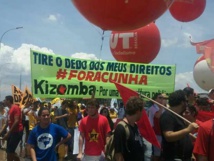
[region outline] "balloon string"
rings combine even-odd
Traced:
[[[103,46],[104,36],[105,31],[103,30],[101,38],[101,43],[99,56],[99,60],[101,60],[101,54]]]

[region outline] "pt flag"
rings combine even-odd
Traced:
[[[141,134],[145,139],[155,146],[160,148],[160,145],[158,141],[154,132],[153,128],[152,128],[147,115],[145,110],[142,110],[142,115],[141,119],[137,122],[138,127]],[[128,100],[131,96],[135,96],[139,97],[139,94],[136,92],[118,83],[114,82],[113,82],[118,90],[120,94],[124,104],[126,105],[126,104]]]

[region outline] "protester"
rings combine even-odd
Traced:
[[[76,157],[73,153],[74,145],[75,147],[74,142],[74,133],[76,128],[77,130],[78,126],[78,113],[80,112],[79,109],[77,102],[75,100],[69,99],[71,100],[67,100],[68,104],[67,108],[66,109],[69,115],[68,118],[67,122],[68,128],[68,130],[71,135],[71,140],[69,146],[69,152],[71,153],[71,157],[74,159]],[[70,159],[67,157],[65,157],[65,159]]]
[[[182,114],[184,118],[185,118],[189,121],[192,122],[196,122],[196,119],[197,111],[195,107],[196,106],[191,105],[187,105],[186,110],[182,113],[184,114]]]
[[[214,100],[214,88],[213,88],[209,90],[208,95],[208,96],[210,100]]]
[[[57,124],[56,116],[57,114],[58,106],[52,106],[52,109],[51,112],[52,110],[51,115],[51,122],[55,124]]]
[[[185,87],[183,90],[185,93],[188,103],[189,104],[194,105],[195,103],[195,96],[194,89],[190,87]]]
[[[38,119],[38,110],[40,107],[40,102],[39,101],[35,101],[34,103],[33,101],[32,108],[31,107],[30,111],[24,113],[28,116],[29,120],[29,131],[30,131],[37,125]]]
[[[4,103],[2,102],[0,102],[0,131],[2,131],[3,127],[6,122],[6,110],[4,108]],[[4,140],[0,140],[0,148],[3,148],[4,144]],[[6,129],[1,133],[0,137],[4,137],[4,136],[6,133]]]
[[[163,97],[162,103],[165,107],[169,107],[168,102],[168,95],[167,95],[164,93],[162,93],[162,97]]]
[[[112,120],[116,120],[118,116],[117,113],[117,112],[114,107],[110,107],[109,112],[110,116]]]
[[[3,140],[7,140],[7,144],[6,148],[7,158],[8,161],[14,161],[12,160],[18,161],[20,160],[18,156],[15,152],[16,149],[18,145],[22,138],[23,132],[23,128],[21,116],[21,108],[13,103],[13,97],[11,96],[6,96],[4,102],[5,105],[9,108],[9,112],[8,112],[6,124],[5,124],[0,132],[0,136],[6,129],[8,125],[9,127],[9,131],[4,135]]]
[[[85,104],[81,104],[80,111],[82,114],[82,118],[87,116],[87,112],[86,105]]]
[[[40,104],[40,102],[39,101],[35,101],[35,103],[34,101],[31,108],[31,106],[27,108],[25,108],[23,112],[24,112],[24,113],[28,119],[28,129],[30,134],[30,130],[31,132],[33,128],[37,125],[38,119],[38,111]],[[25,148],[26,154],[25,152],[26,157],[30,158],[30,150],[29,152],[25,146]],[[27,137],[30,135],[28,133],[28,136]],[[29,138],[25,138],[27,139]],[[27,140],[26,141],[27,143]]]
[[[209,101],[211,104],[210,109],[211,107],[211,111],[214,111],[214,88],[213,88],[211,89],[210,89],[208,94],[209,100]]]
[[[214,155],[213,151],[214,143],[214,120],[212,119],[205,122],[201,123],[199,128],[197,137],[194,148],[194,154],[196,155],[197,161],[214,161]]]
[[[81,121],[79,127],[80,134],[79,139],[79,153],[77,157],[78,160],[81,160],[83,157],[83,161],[100,161],[98,160],[102,158],[102,152],[103,152],[106,141],[110,135],[110,131],[111,131],[108,121],[106,117],[99,114],[98,112],[99,106],[95,99],[91,99],[87,102],[86,106],[88,114],[88,116],[84,117]],[[83,153],[83,145],[85,142],[85,148]]]
[[[59,146],[64,143],[68,141],[71,137],[71,135],[62,127],[58,125],[54,124],[51,123],[50,116],[50,112],[48,107],[44,107],[40,109],[38,113],[39,123],[30,133],[28,140],[28,147],[33,161],[57,161],[56,151],[57,151]]]
[[[199,110],[204,111],[211,111],[211,104],[209,100],[209,98],[205,97],[200,98],[200,97],[196,99],[196,107],[199,112]]]
[[[113,108],[114,108],[114,110],[117,114],[118,112],[118,105],[116,101],[115,103],[114,101],[113,106],[110,107]]]
[[[163,157],[164,161],[174,161],[175,159],[179,159],[183,161],[191,161],[193,146],[189,133],[190,133],[198,128],[198,126],[196,123],[192,123],[187,126],[186,125],[183,120],[179,117],[177,115],[181,116],[186,109],[187,105],[187,99],[186,99],[184,91],[180,90],[178,90],[170,94],[169,99],[170,110],[174,111],[176,114],[173,113],[169,111],[166,111],[161,115],[160,120],[160,124],[162,135],[162,147]]]
[[[114,123],[111,118],[109,112],[110,111],[106,108],[102,108],[100,112],[100,114],[104,116],[108,119],[109,125],[111,129],[112,132],[114,128]]]
[[[118,119],[123,119],[123,118],[125,115],[125,111],[123,102],[120,102],[118,110]]]
[[[61,105],[61,108],[57,109],[55,117],[56,121],[57,124],[61,126],[68,131],[68,127],[67,123],[69,115],[68,111],[66,110],[68,106],[68,101],[66,100],[64,100]],[[71,143],[71,139],[65,143],[64,146],[64,150],[65,156],[64,154],[64,159],[68,158],[68,145],[72,144]]]
[[[115,152],[116,161],[143,161],[144,159],[144,150],[143,141],[138,129],[136,122],[136,121],[140,120],[141,116],[142,116],[143,104],[143,100],[137,97],[130,97],[128,101],[127,102],[125,110],[125,116],[123,120],[127,125],[129,129],[130,133],[128,140],[126,138],[126,134],[125,129],[122,125],[118,124],[116,127],[114,134],[114,138]]]
[[[186,108],[186,109],[183,113],[183,117],[189,121],[191,122],[195,122],[196,123],[200,126],[200,125],[202,122],[196,118],[198,113],[195,107],[196,106],[190,105],[189,104]],[[191,140],[192,139],[193,146],[195,143],[195,138],[196,136],[197,138],[198,130],[197,128],[196,130],[191,132],[192,135],[195,136],[194,139],[192,136]]]
[[[22,110],[22,122],[24,130],[26,135],[25,134],[24,146],[27,142],[27,141],[29,134],[29,116],[28,118],[27,114],[31,109],[32,102],[28,101]]]
[[[160,127],[159,123],[159,119],[163,112],[164,112],[164,108],[162,107],[163,103],[163,97],[161,93],[155,93],[152,99],[158,103],[158,104],[155,103],[154,102],[150,108],[149,108],[148,112],[149,116],[149,120],[151,124],[151,125],[153,128],[156,135],[158,141],[161,146],[162,139]],[[153,161],[160,161],[161,157],[161,149],[157,147],[152,145],[152,151],[153,157],[152,155]],[[159,103],[160,105],[161,104],[160,106]]]

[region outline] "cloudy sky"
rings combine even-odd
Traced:
[[[31,88],[30,75],[30,48],[41,51],[49,52],[65,56],[83,58],[109,60],[113,61],[115,60],[110,51],[109,42],[110,31],[105,31],[104,35],[104,39],[102,42],[102,30],[89,22],[79,13],[73,5],[70,0],[20,0],[16,1],[4,0],[0,0],[0,12],[1,18],[0,33],[1,37],[0,60],[0,100],[2,100],[6,94],[11,94],[11,84],[15,85],[23,89],[27,86]],[[187,86],[187,83],[197,91],[195,92],[205,92],[195,82],[193,76],[194,64],[200,55],[196,53],[195,47],[191,46],[189,42],[189,36],[192,36],[193,41],[198,42],[214,38],[214,31],[213,33],[214,23],[213,19],[214,15],[213,9],[214,7],[214,0],[207,0],[205,11],[199,18],[191,22],[185,23],[177,21],[170,14],[168,10],[160,17],[155,21],[161,35],[161,48],[157,57],[150,63],[155,64],[167,64],[172,65],[176,64],[176,76],[175,89],[181,89]],[[9,29],[13,29],[17,27],[24,27],[20,29],[8,31]]]

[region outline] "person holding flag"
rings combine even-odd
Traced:
[[[163,157],[164,161],[172,161],[176,160],[185,161],[191,161],[193,146],[189,133],[196,130],[199,126],[195,123],[190,123],[187,127],[186,125],[184,121],[184,120],[177,116],[181,116],[186,109],[187,105],[187,99],[183,90],[178,90],[170,94],[169,99],[169,103],[171,112],[167,110],[161,115],[160,120],[160,124],[162,136],[162,141]]]

